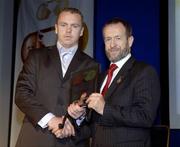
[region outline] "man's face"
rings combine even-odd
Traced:
[[[108,58],[111,62],[116,62],[123,58],[129,53],[130,53],[130,46],[131,48],[133,41],[133,36],[127,37],[125,27],[120,23],[116,23],[118,24],[112,24],[105,26],[105,28],[103,30],[103,34],[104,38],[105,48],[106,54]]]
[[[55,23],[55,32],[56,32],[58,37],[58,41],[66,48],[69,48],[75,45],[77,45],[80,37],[81,36],[83,35],[83,29],[84,31],[82,24],[81,16],[79,14],[67,12],[62,12],[59,17],[57,23],[56,25]]]

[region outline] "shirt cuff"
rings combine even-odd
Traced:
[[[85,116],[83,116],[77,119],[76,118],[76,123],[79,127],[85,118]]]
[[[85,118],[86,114],[86,113],[85,111],[85,113],[80,116],[80,117],[76,119],[76,123],[79,127]]]
[[[47,125],[50,120],[54,117],[55,117],[55,115],[51,113],[47,113],[38,123],[38,125],[42,127],[43,128],[49,127],[47,126],[49,125]]]

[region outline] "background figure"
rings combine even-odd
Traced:
[[[30,51],[22,70],[19,75],[17,83],[16,88],[15,102],[20,109],[25,115],[23,123],[16,146],[17,147],[88,147],[89,145],[89,137],[90,131],[87,125],[82,126],[78,133],[74,132],[74,128],[67,118],[63,129],[59,129],[59,124],[62,123],[63,117],[66,113],[69,103],[71,103],[71,77],[74,72],[78,72],[82,70],[85,70],[98,65],[93,59],[81,51],[78,47],[79,38],[83,35],[83,17],[81,13],[78,9],[72,8],[65,8],[60,11],[58,16],[57,21],[55,25],[55,32],[57,35],[57,45],[53,46]]]
[[[158,77],[155,71],[151,66],[139,61],[132,57],[131,52],[131,48],[134,39],[132,35],[132,27],[125,21],[117,18],[113,19],[106,23],[103,29],[103,34],[106,54],[108,58],[111,63],[110,68],[104,75],[102,78],[100,86],[100,93],[94,93],[90,95],[86,102],[88,103],[88,107],[93,109],[96,111],[94,119],[95,119],[95,124],[93,130],[92,147],[97,147],[101,146],[106,147],[112,147],[116,146],[121,147],[150,147],[150,129],[156,117],[159,102],[160,98],[160,87]]]
[[[30,33],[24,38],[21,49],[21,58],[23,62],[24,63],[27,58],[28,55],[30,50],[34,49],[38,49],[42,48],[47,47],[44,43],[43,38],[47,35],[46,33],[54,32],[55,29],[53,25],[52,27],[44,28],[46,29],[39,30],[35,32]]]
[[[23,43],[21,49],[21,58],[23,62],[24,63],[28,55],[29,51],[33,49],[37,49],[45,47],[43,43],[42,42],[41,37],[38,32],[34,32],[29,34],[28,34],[23,41]]]

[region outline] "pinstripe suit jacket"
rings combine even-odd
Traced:
[[[158,106],[160,98],[160,87],[158,77],[154,69],[150,66],[141,62],[136,61],[132,56],[124,65],[115,78],[112,83],[107,92],[105,96],[105,102],[106,100],[104,111],[102,116],[96,114],[93,136],[92,145],[94,147],[150,147],[150,128],[152,125],[156,116]]]
[[[53,46],[55,47],[44,48],[36,50],[30,52],[29,56],[23,67],[23,69],[20,74],[17,82],[16,91],[15,102],[22,112],[24,112],[25,116],[21,131],[17,142],[16,147],[76,147],[74,146],[83,147],[87,147],[88,137],[90,132],[87,126],[82,127],[80,133],[76,136],[80,142],[76,142],[76,144],[72,138],[62,139],[57,139],[48,129],[44,129],[44,130],[37,125],[38,121],[49,112],[51,112],[57,116],[65,115],[67,108],[71,101],[70,98],[70,90],[71,86],[70,84],[71,78],[71,74],[74,72],[84,70],[87,68],[98,64],[94,60],[82,52],[78,49],[71,62],[64,78],[63,79],[60,60],[59,55],[57,47]]]

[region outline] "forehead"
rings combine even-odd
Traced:
[[[81,16],[77,13],[73,13],[64,11],[64,12],[61,13],[58,18],[58,22],[60,21],[64,21],[67,22],[65,21],[70,22],[77,22],[81,23],[82,21],[82,20]]]
[[[125,34],[126,30],[123,24],[121,23],[118,23],[114,24],[110,24],[104,27],[103,32],[104,35],[106,36],[117,35],[121,35]]]

